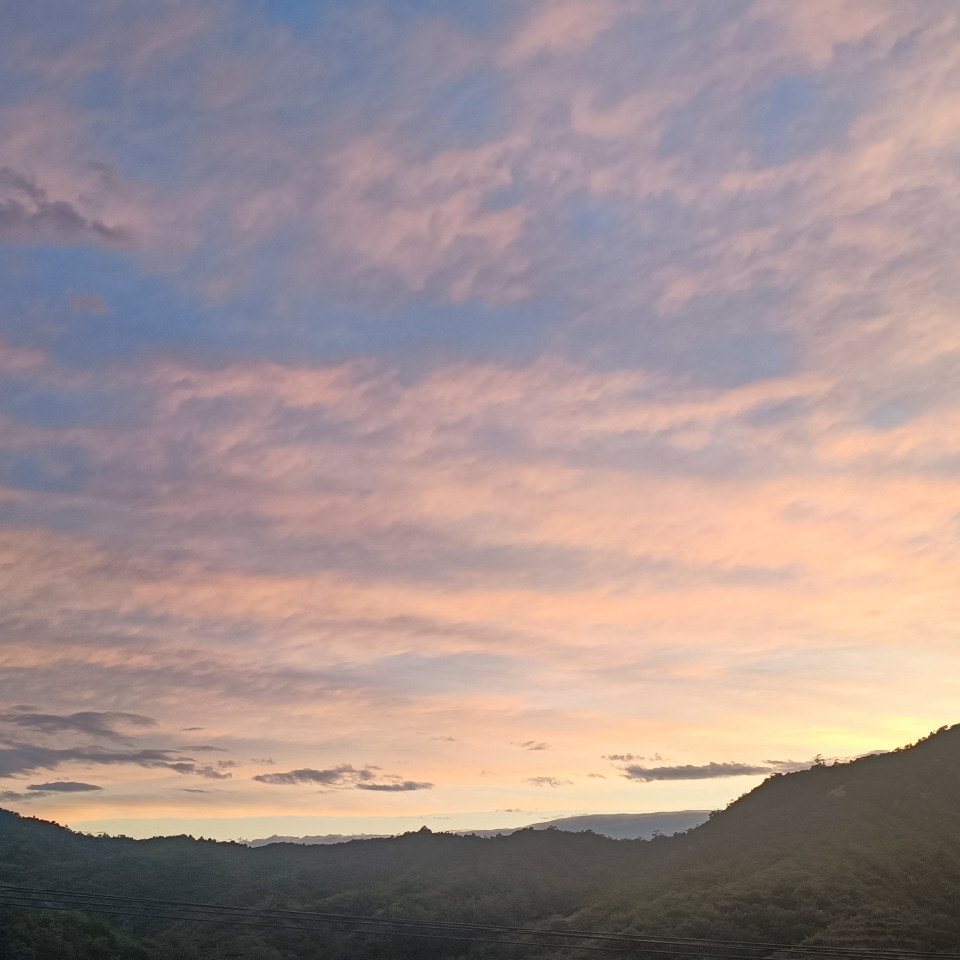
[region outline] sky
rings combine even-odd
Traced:
[[[566,814],[717,808],[779,771],[904,745],[960,717],[960,7],[952,0],[208,0],[0,0],[0,806],[92,831],[221,837],[509,827]]]

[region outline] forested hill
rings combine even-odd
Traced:
[[[417,832],[394,838],[356,841],[332,846],[273,845],[259,848],[179,837],[143,841],[76,834],[56,825],[0,810],[0,883],[130,896],[382,917],[387,916],[773,942],[960,951],[960,725],[942,729],[911,748],[773,777],[698,828],[670,838],[615,841],[595,834],[524,830],[508,836],[488,838]],[[118,917],[90,920],[81,915],[4,909],[0,918],[0,959],[39,960],[46,957],[233,958],[272,960],[291,958],[517,956],[517,948],[438,941],[420,942],[335,933],[316,933]]]

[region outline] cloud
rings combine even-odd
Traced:
[[[282,773],[263,774],[255,775],[252,779],[259,782],[286,785],[306,783],[319,784],[325,786],[340,785],[346,783],[353,784],[360,781],[373,779],[375,775],[370,768],[356,769],[352,765],[344,764],[336,767],[320,770],[309,768],[304,768]]]
[[[214,779],[223,780],[232,778],[232,774],[223,772],[215,767],[208,765],[202,765],[186,762],[169,763],[168,768],[177,773],[187,775],[198,775],[210,779]]]
[[[404,142],[379,136],[356,140],[342,148],[330,165],[338,172],[333,186],[317,197],[318,226],[313,252],[315,265],[340,261],[340,276],[353,276],[358,284],[427,292],[458,303],[477,298],[496,303],[515,301],[527,291],[522,279],[527,263],[517,247],[524,234],[526,214],[520,203],[499,210],[487,203],[489,196],[511,185],[512,178],[507,147],[496,142],[471,149],[446,150],[422,160]]]
[[[80,782],[66,781],[61,781],[43,784],[29,785],[27,791],[42,791],[54,793],[71,793],[100,791],[104,788],[100,786]]]
[[[53,769],[66,763],[75,762],[102,765],[117,765],[128,764],[151,768],[164,768],[180,772],[194,772],[190,770],[176,769],[177,765],[191,758],[178,756],[173,750],[149,749],[122,751],[111,751],[96,747],[54,749],[14,741],[4,740],[5,747],[0,747],[0,779],[34,772],[43,769]]]
[[[102,792],[102,787],[95,785],[79,782],[63,781],[28,786],[26,793],[6,790],[0,792],[0,801],[8,801],[27,802],[47,797],[76,793]]]
[[[117,741],[130,741],[129,737],[117,731],[117,727],[129,726],[143,728],[155,725],[155,721],[151,718],[137,714],[118,712],[82,712],[66,715],[16,712],[0,715],[0,722],[44,733],[82,733],[92,737]]]
[[[662,761],[664,758],[658,753],[651,756],[642,756],[628,753],[622,754],[614,754],[604,755],[602,759],[618,762],[630,762],[638,760],[645,760]]]
[[[552,0],[542,4],[511,40],[505,52],[504,58],[507,63],[516,63],[547,52],[568,52],[589,48],[595,41],[598,34],[611,27],[616,22],[619,4],[614,0]]]
[[[304,60],[326,64],[321,37],[253,39],[241,57],[224,40],[237,30],[185,27],[195,53],[161,43],[132,66],[128,54],[158,35],[143,22],[78,33],[54,56],[40,40],[8,38],[42,73],[52,108],[29,100],[1,148],[6,229],[112,243],[94,228],[126,225],[144,247],[165,210],[189,204],[209,230],[194,256],[137,263],[102,251],[23,249],[2,287],[10,343],[0,346],[2,467],[4,606],[12,611],[0,653],[4,696],[40,701],[52,689],[136,710],[156,701],[174,725],[184,703],[208,703],[210,727],[243,737],[245,755],[284,751],[286,767],[307,769],[324,745],[291,746],[288,720],[343,732],[345,757],[444,728],[471,731],[469,751],[440,751],[449,770],[497,765],[485,748],[527,728],[566,748],[571,722],[589,716],[590,744],[644,742],[716,756],[768,729],[747,755],[785,755],[785,727],[805,723],[824,700],[875,712],[880,664],[904,683],[895,693],[898,717],[952,708],[957,528],[958,376],[955,158],[957,29],[938,5],[832,2],[730,4],[708,19],[689,5],[580,2],[518,4],[518,26],[443,45],[444,84],[464,69],[496,70],[503,124],[460,142],[445,120],[436,142],[417,127],[438,73],[335,51],[366,114],[314,94]],[[139,400],[147,413],[137,425],[58,421],[101,382]],[[91,105],[82,63],[117,63],[126,83],[121,103]],[[43,482],[41,449],[83,450],[83,484]],[[643,779],[671,777],[659,755],[611,754]],[[222,767],[171,755],[187,776],[225,778]],[[104,322],[73,297],[90,285],[113,311]],[[117,180],[117,169],[154,182],[162,203]],[[58,346],[48,355],[39,339],[41,299]],[[13,726],[39,735],[109,736],[76,729]],[[140,107],[162,93],[168,126]],[[786,705],[775,724],[755,720],[769,702]],[[354,773],[331,787],[393,781]],[[591,769],[592,745],[568,769]],[[243,780],[230,789],[271,794]]]
[[[650,768],[637,765],[633,765],[623,768],[623,774],[625,778],[642,782],[696,780],[743,776],[768,775],[773,772],[777,772],[777,768],[766,765],[753,765],[727,762],[723,763],[711,763],[703,765],[689,765],[667,766]]]
[[[751,13],[752,18],[764,19],[781,31],[783,41],[806,55],[815,66],[822,67],[833,59],[838,45],[858,42],[886,20],[894,13],[896,5],[882,0],[809,0],[802,4],[781,5],[774,0],[755,0]]]
[[[348,788],[384,792],[403,792],[432,788],[434,784],[401,779],[389,775],[383,782],[377,782],[379,768],[375,767],[356,768],[348,764],[341,764],[336,767],[320,770],[307,768],[281,773],[256,775],[251,779],[265,783],[285,785],[308,783],[330,788]]]
[[[393,783],[358,783],[355,788],[363,790],[385,792],[402,792],[429,789],[433,789],[433,784],[428,782],[419,782],[407,780]]]
[[[517,742],[514,745],[518,746],[523,749],[531,751],[540,751],[548,749],[550,745],[544,742],[540,742],[532,740],[527,740],[529,741]]]
[[[132,236],[127,228],[120,226],[110,226],[98,220],[83,215],[73,204],[61,199],[50,199],[47,192],[27,176],[5,166],[0,171],[0,242],[23,244],[60,244],[64,245],[90,243],[123,248],[132,246]]]
[[[567,779],[563,779],[550,776],[536,776],[528,778],[524,781],[534,786],[541,788],[545,787],[556,788],[568,785],[572,785],[573,781]]]

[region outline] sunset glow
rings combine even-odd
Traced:
[[[0,7],[0,807],[90,830],[236,837],[510,827],[567,814],[715,809],[781,770],[898,747],[960,717],[960,106],[960,7],[952,0],[254,0],[42,0]]]

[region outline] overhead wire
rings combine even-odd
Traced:
[[[639,943],[679,945],[703,948],[725,949],[734,947],[744,949],[807,950],[833,955],[838,948],[822,945],[797,945],[743,941],[659,937],[648,935],[570,929],[552,930],[504,925],[478,924],[462,921],[444,921],[410,918],[368,917],[353,915],[284,910],[277,908],[256,908],[151,898],[139,898],[63,890],[16,887],[0,884],[0,891],[6,889],[29,894],[137,903],[203,910],[255,912],[260,915],[280,916],[301,919],[311,918],[320,922],[346,922],[372,924],[425,926],[504,932],[548,934],[590,938],[607,937]],[[843,948],[858,957],[918,957],[960,960],[960,954],[953,955],[926,951],[888,950],[873,948]],[[726,954],[727,960],[747,960]]]
[[[124,911],[117,908],[98,908],[86,907],[87,911],[105,915],[131,917],[139,919],[158,919],[225,924],[236,926],[249,926],[310,932],[313,928],[304,925],[259,921],[250,921],[232,917],[212,917],[182,916],[174,914],[149,914],[138,911]],[[449,935],[396,931],[344,930],[343,934],[375,935],[408,939],[420,939],[549,948],[570,947],[570,944],[542,943],[533,943],[529,941],[469,936],[460,937]],[[17,903],[13,905],[34,909],[65,912],[77,910],[75,906]],[[577,944],[572,948],[621,953],[626,951],[628,947],[609,947]],[[10,902],[0,898],[0,904]]]
[[[0,884],[0,902],[24,908],[47,909],[77,909],[145,919],[159,919],[263,926],[304,931],[317,928],[317,924],[374,927],[366,930],[349,929],[341,932],[539,947],[566,947],[622,952],[629,947],[642,948],[642,953],[700,960],[758,960],[757,956],[742,956],[727,951],[740,950],[787,953],[797,957],[833,957],[866,960],[892,960],[897,957],[915,960],[960,960],[960,954],[927,951],[769,943],[763,942],[661,937],[646,935],[570,929],[549,929],[408,918],[370,917],[265,908],[257,908],[46,889]],[[57,899],[72,906],[57,906],[41,902],[44,898]],[[503,939],[505,936],[537,937],[539,941]],[[476,931],[473,936],[453,936],[452,932]],[[424,933],[424,930],[444,930],[451,934]],[[618,947],[597,945],[596,941],[622,945]],[[480,937],[481,933],[501,935],[495,938]],[[168,910],[163,914],[149,911]]]
[[[506,927],[400,919],[358,917],[342,915],[323,916],[283,911],[259,911],[233,907],[221,908],[211,904],[206,908],[208,915],[197,914],[198,906],[176,913],[146,912],[146,909],[125,910],[113,902],[104,903],[91,895],[81,898],[61,897],[61,905],[52,905],[31,897],[19,896],[0,891],[0,902],[25,908],[67,910],[78,910],[143,919],[160,919],[268,927],[306,931],[317,928],[317,924],[338,925],[352,927],[338,932],[422,939],[435,939],[545,947],[565,947],[623,952],[631,947],[647,947],[642,941],[638,943],[616,934]],[[664,954],[669,957],[703,960],[756,960],[751,957],[740,957],[728,954],[717,955],[645,948],[643,954]],[[509,934],[538,937],[539,942],[478,937],[480,932]],[[478,932],[468,936],[441,935],[425,933],[424,929],[465,930],[472,929]],[[621,947],[607,947],[581,943],[559,942],[582,939],[621,942]],[[246,920],[245,916],[257,916],[258,920]],[[293,923],[277,922],[286,920],[298,921]],[[365,926],[376,929],[356,929]],[[112,901],[126,898],[108,898]]]

